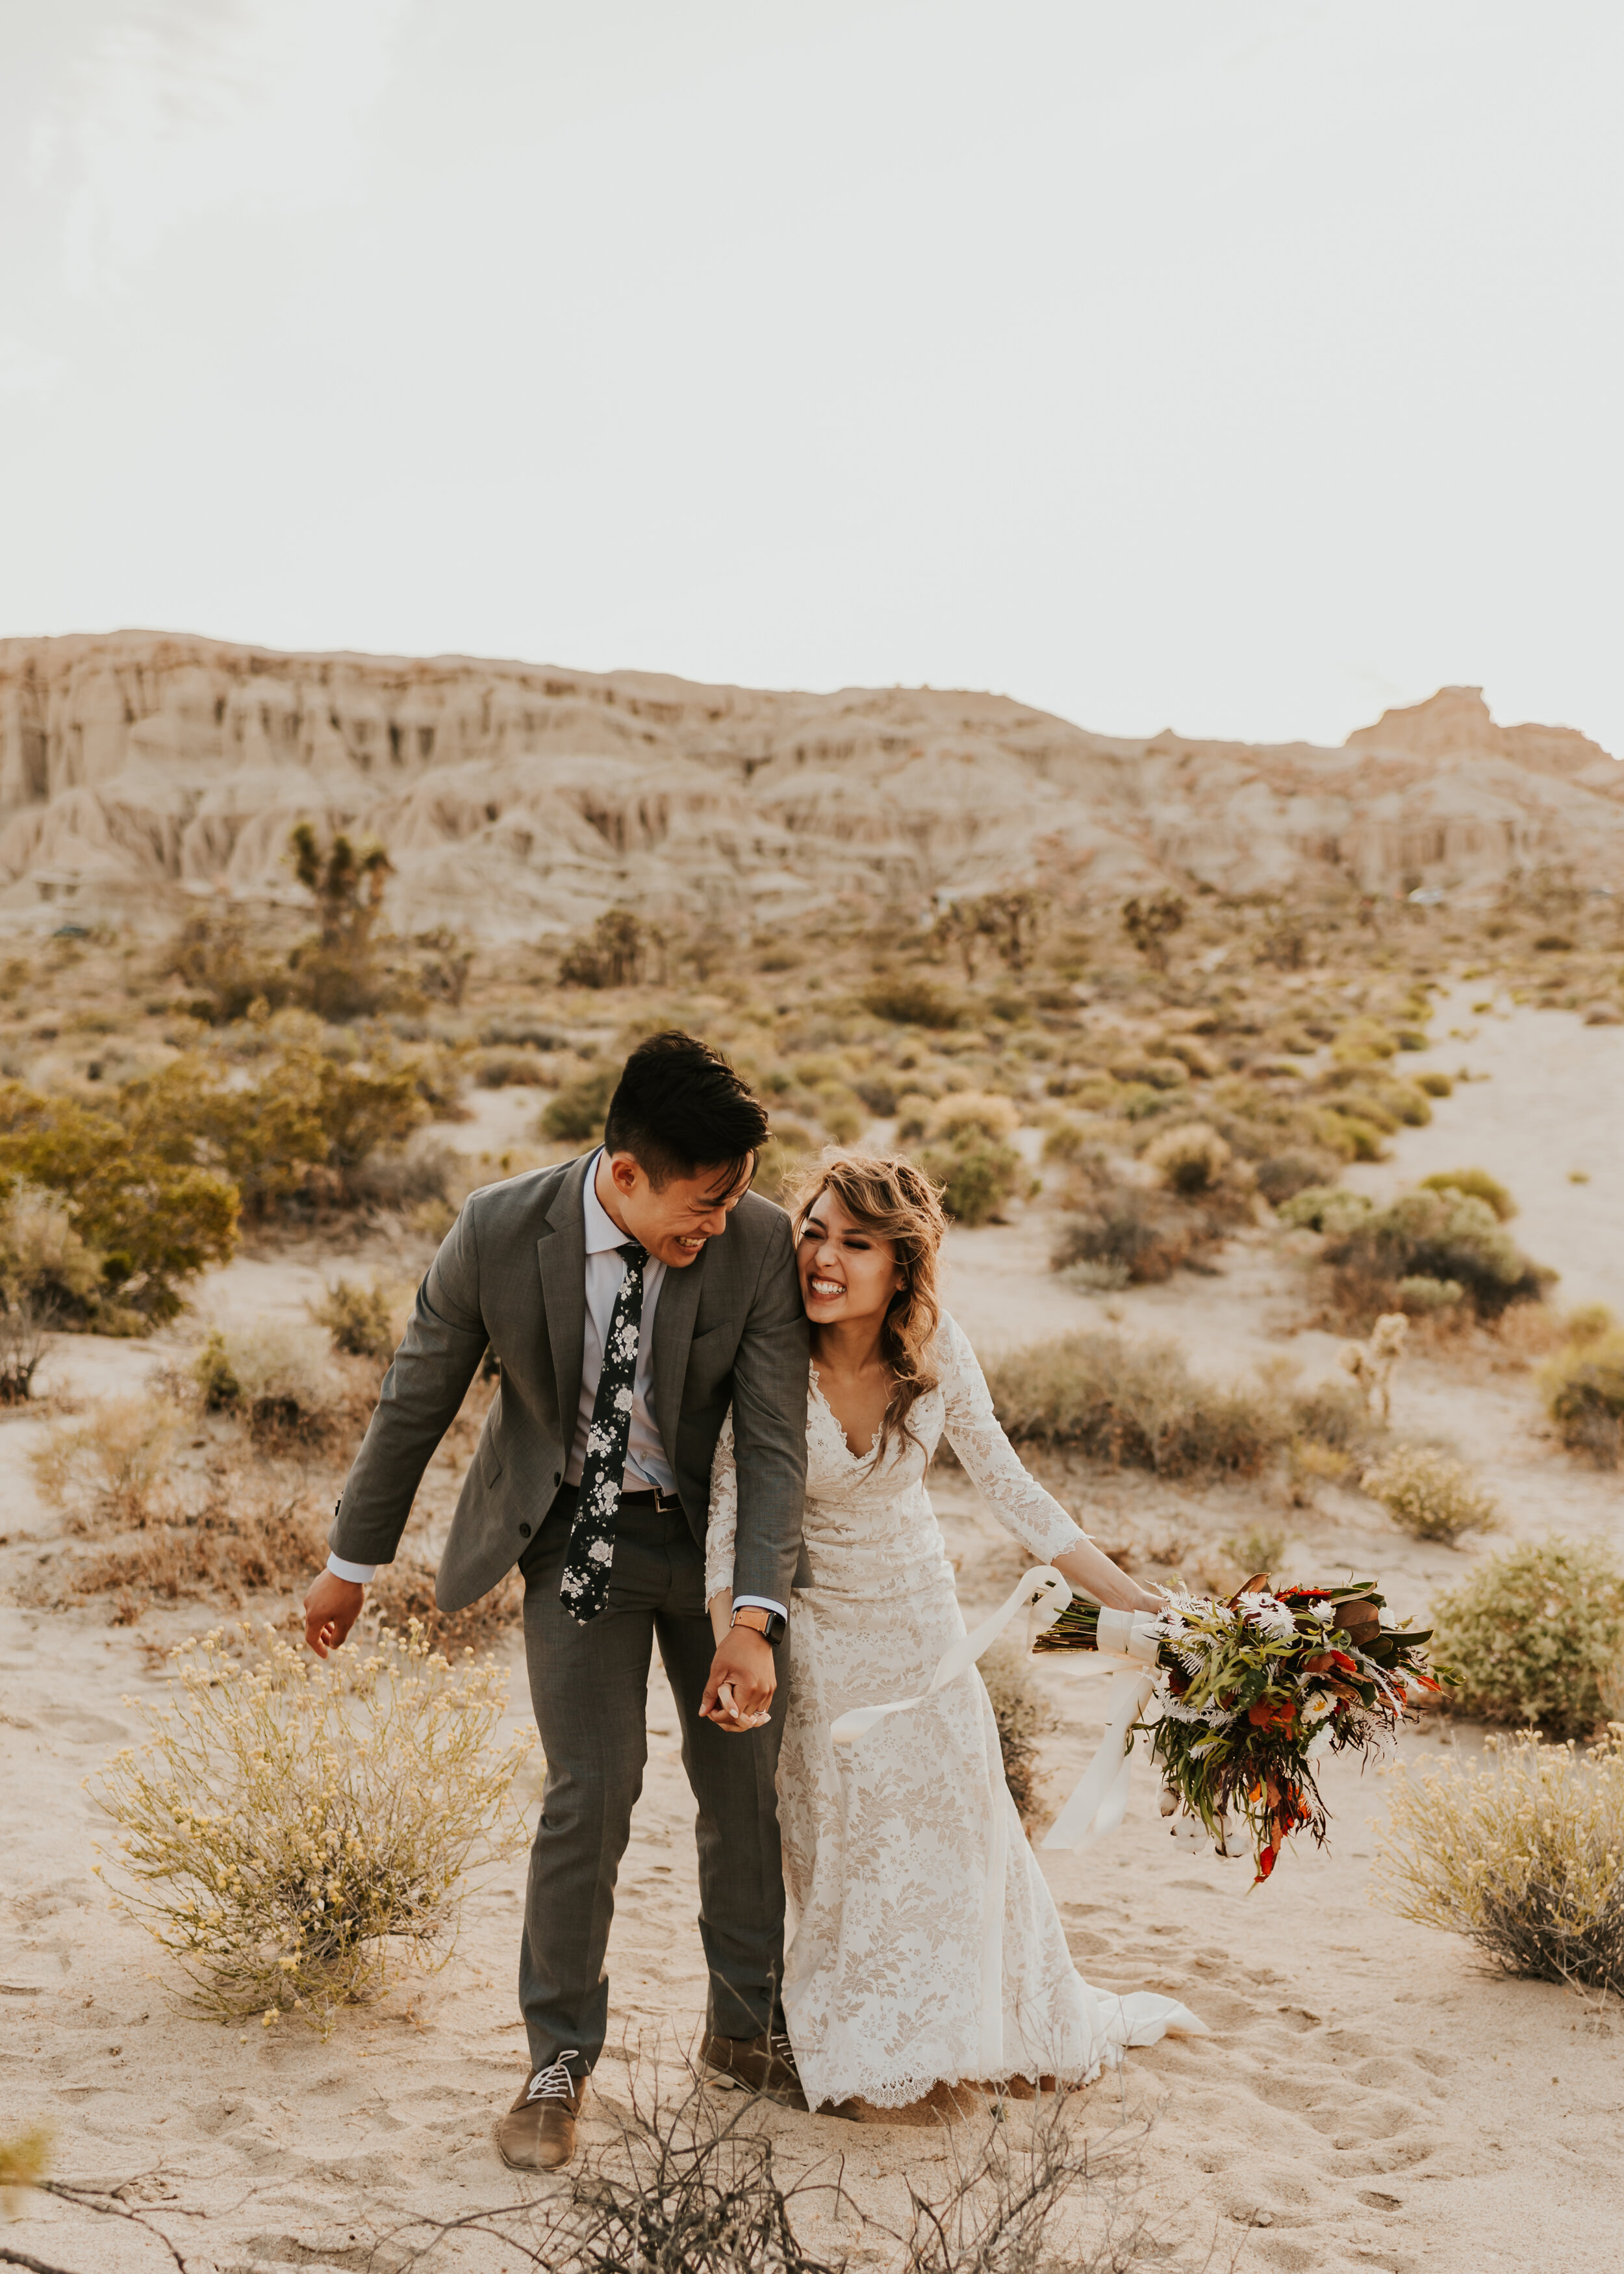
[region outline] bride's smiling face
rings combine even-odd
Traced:
[[[804,1222],[798,1246],[797,1262],[805,1310],[814,1325],[845,1323],[883,1317],[896,1292],[906,1284],[892,1243],[861,1225],[847,1212],[833,1191],[826,1188],[815,1201]]]

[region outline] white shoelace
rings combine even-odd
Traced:
[[[577,2049],[570,2049],[561,2053],[550,2067],[537,2071],[532,2078],[526,2095],[527,2105],[546,2100],[571,2101],[574,2097],[574,2082],[567,2063],[580,2057]]]
[[[799,2082],[799,2073],[789,2037],[785,2032],[770,2032],[770,2044],[772,2053],[778,2058]]]

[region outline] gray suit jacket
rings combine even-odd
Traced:
[[[544,1517],[568,1462],[579,1405],[585,1321],[583,1185],[591,1156],[481,1189],[470,1197],[426,1275],[336,1512],[328,1543],[342,1559],[374,1563],[392,1561],[425,1468],[458,1410],[488,1344],[500,1362],[501,1380],[462,1488],[435,1585],[439,1607],[452,1613],[492,1589],[515,1564]],[[800,1562],[807,1450],[808,1328],[801,1305],[788,1217],[771,1201],[749,1193],[693,1265],[666,1270],[652,1328],[656,1419],[691,1532],[703,1548],[714,1446],[731,1401],[738,1449],[739,1511],[734,1590],[789,1604]]]

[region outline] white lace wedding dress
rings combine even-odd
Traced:
[[[1040,1562],[1086,1536],[1023,1467],[1000,1427],[979,1365],[962,1330],[944,1316],[937,1346],[941,1386],[914,1404],[910,1423],[920,1442],[894,1442],[879,1465],[853,1454],[811,1369],[805,1533],[812,1583],[793,1593],[788,1706],[777,1776],[790,1924],[783,1994],[787,2027],[809,2105],[859,2097],[881,2108],[921,2100],[936,2083],[1056,2075],[1069,2082],[1089,2079],[1122,2048],[1203,2026],[1174,2000],[1142,1992],[1122,1998],[1090,1988],[1073,1968],[1055,1907],[1006,1787],[992,1705],[974,1667],[912,1711],[891,1715],[850,1747],[835,1747],[830,1727],[844,1711],[923,1691],[945,1649],[965,1632],[944,1542],[923,1482],[929,1457],[944,1433],[997,1518]],[[732,1585],[737,1483],[730,1416],[715,1457],[706,1555],[706,1600]]]

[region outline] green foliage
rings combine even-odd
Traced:
[[[1510,1222],[1518,1213],[1517,1205],[1504,1184],[1482,1169],[1470,1167],[1432,1173],[1421,1180],[1423,1188],[1445,1192],[1456,1191],[1485,1202],[1500,1223]]]
[[[1279,1219],[1289,1227],[1323,1233],[1341,1233],[1362,1223],[1373,1211],[1373,1204],[1366,1196],[1335,1186],[1311,1186],[1299,1191],[1278,1208]]]
[[[241,910],[228,906],[222,909],[203,907],[187,917],[168,951],[165,970],[192,991],[189,1009],[214,1027],[244,1019],[257,1003],[274,1010],[294,998],[295,981],[285,961],[270,961],[255,952],[249,941],[245,919]]]
[[[606,1062],[592,1067],[575,1081],[560,1088],[542,1111],[538,1129],[544,1137],[556,1141],[582,1142],[601,1140],[608,1105],[620,1080],[620,1066]]]
[[[1333,1224],[1324,1211],[1325,1257],[1336,1272],[1337,1299],[1351,1314],[1389,1308],[1401,1282],[1419,1278],[1459,1284],[1479,1319],[1496,1320],[1513,1303],[1540,1299],[1553,1276],[1534,1264],[1516,1247],[1485,1201],[1455,1191],[1421,1189],[1402,1194],[1385,1209],[1371,1209],[1350,1222]],[[1305,1194],[1282,1213],[1289,1217],[1309,1196]]]
[[[1403,1918],[1460,1934],[1507,1975],[1616,1992],[1624,1987],[1624,1881],[1618,1866],[1624,1846],[1624,1737],[1613,1732],[1586,1758],[1524,1731],[1513,1739],[1490,1738],[1486,1763],[1434,1766],[1395,1781],[1388,1830],[1384,1833],[1376,1877],[1387,1901]]]
[[[1026,1172],[1019,1155],[1011,1146],[973,1131],[951,1143],[928,1147],[920,1156],[920,1166],[941,1186],[943,1204],[950,1217],[965,1227],[974,1228],[997,1219],[999,1211],[1020,1187]]]
[[[1452,1095],[1455,1085],[1453,1078],[1440,1069],[1427,1069],[1417,1073],[1412,1077],[1416,1086],[1431,1097],[1446,1097]]]
[[[1455,1544],[1466,1531],[1487,1532],[1500,1528],[1502,1518],[1495,1498],[1476,1482],[1462,1464],[1431,1449],[1402,1444],[1361,1477],[1361,1490],[1381,1504],[1395,1523],[1413,1538]]]
[[[194,1359],[191,1371],[207,1409],[237,1413],[260,1435],[318,1444],[330,1434],[344,1407],[346,1383],[336,1374],[328,1336],[320,1330],[272,1319],[246,1329],[211,1333]]]
[[[1568,1341],[1540,1367],[1536,1381],[1545,1408],[1570,1449],[1588,1454],[1600,1467],[1616,1467],[1624,1446],[1624,1330],[1610,1325],[1591,1332],[1591,1321],[1583,1315],[1569,1323]]]
[[[386,850],[379,844],[357,849],[344,832],[335,833],[324,853],[311,823],[300,822],[290,833],[289,851],[297,879],[314,898],[319,923],[317,938],[301,945],[289,960],[302,1001],[322,1018],[342,1021],[371,1013],[382,1000],[386,983],[377,961],[374,938],[387,880],[393,872]]]
[[[1584,1736],[1605,1718],[1605,1689],[1624,1653],[1624,1571],[1610,1547],[1556,1537],[1539,1544],[1518,1543],[1486,1559],[1458,1586],[1440,1597],[1435,1605],[1435,1657],[1456,1678],[1452,1701],[1458,1710],[1488,1721],[1515,1725],[1539,1724],[1556,1737]]]
[[[397,1344],[394,1307],[387,1291],[378,1285],[368,1288],[342,1277],[335,1282],[317,1314],[331,1332],[335,1347],[347,1354],[384,1361],[392,1359]]]
[[[0,1302],[8,1311],[25,1310],[49,1324],[83,1322],[99,1306],[103,1290],[102,1258],[88,1247],[74,1227],[71,1208],[60,1193],[21,1180],[0,1199]]]

